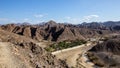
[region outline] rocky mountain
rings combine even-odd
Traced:
[[[105,42],[101,44],[99,44],[91,49],[90,51],[94,51],[99,52],[103,51],[104,52],[108,52],[118,55],[120,55],[120,48],[119,50],[120,46],[120,41],[119,43],[120,39],[111,39],[109,40],[108,40]]]
[[[12,24],[2,25],[0,28],[6,31],[12,32],[17,34],[21,35],[34,39],[38,41],[45,40],[54,41],[58,41],[58,42],[66,40],[72,40],[81,39],[79,40],[91,37],[98,36],[110,33],[112,33],[110,29],[109,31],[109,28],[105,27],[105,26],[98,23],[93,23],[85,24],[85,23],[80,25],[64,24],[56,23],[56,22],[51,20],[51,21],[41,24],[37,25],[20,25]],[[119,27],[115,27],[114,29],[119,29]]]
[[[56,59],[56,57],[51,54],[47,52],[46,51],[46,50],[39,45],[35,43],[39,43],[36,41],[31,39],[24,36],[21,36],[17,34],[11,33],[7,31],[5,31],[1,29],[0,30],[0,54],[1,54],[0,58],[1,62],[0,67],[3,68],[66,68],[68,67],[66,63],[65,62],[65,61],[60,60]],[[45,45],[40,44],[43,46]],[[40,43],[42,43],[41,41]]]
[[[86,28],[96,29],[107,30],[108,29],[103,23],[95,22],[87,23],[83,22],[85,23],[79,24],[79,27]]]
[[[116,30],[120,30],[119,28],[120,26],[120,21],[108,21],[106,22],[94,22],[88,23],[84,22],[84,23],[77,25],[80,27],[85,28],[94,29],[107,30],[114,30],[112,31]]]
[[[58,59],[50,53],[46,51],[43,47],[44,47],[44,42],[41,42],[44,40],[56,42],[66,41],[77,40],[86,40],[90,38],[98,37],[102,37],[105,35],[107,35],[115,33],[119,34],[120,27],[119,26],[119,22],[116,23],[116,25],[111,25],[114,23],[106,24],[110,22],[100,23],[95,22],[89,23],[84,23],[77,25],[60,23],[56,23],[56,22],[51,20],[51,21],[44,23],[35,25],[27,24],[13,24],[1,25],[0,28],[0,50],[0,54],[1,54],[0,58],[4,58],[6,59],[4,60],[8,62],[2,62],[5,63],[2,65],[1,63],[0,66],[1,66],[5,67],[12,64],[14,66],[13,64],[17,61],[17,62],[14,68],[16,68],[18,65],[18,68],[68,68],[68,66],[64,60],[60,60]],[[114,67],[119,67],[120,61],[119,63],[120,51],[119,47],[120,43],[119,44],[120,39],[116,38],[118,39],[113,39],[105,41],[104,43],[98,44],[95,46],[90,50],[89,51],[89,56],[93,55],[92,56],[92,61],[94,58],[94,63],[99,65],[103,67],[109,67],[107,68]],[[1,55],[9,56],[7,57],[5,57]],[[11,57],[9,60],[8,57]],[[5,65],[4,64],[9,64],[7,65],[3,66]],[[10,61],[13,60],[14,58],[14,61]],[[95,62],[96,61],[97,59],[97,62]],[[115,63],[110,63],[113,62]],[[98,64],[99,63],[101,64]]]
[[[89,56],[91,60],[92,61],[97,65],[102,66],[100,67],[111,68],[119,68],[120,66],[120,41],[119,43],[120,39],[120,38],[114,38],[110,39],[102,43],[98,44],[88,51],[90,52],[89,55]]]
[[[112,26],[120,26],[120,21],[106,21],[108,22],[103,22],[104,25],[109,27]]]

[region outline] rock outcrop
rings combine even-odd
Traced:
[[[120,38],[115,38],[117,39],[110,39],[100,44],[98,44],[91,49],[89,51],[88,55],[91,60],[92,61],[97,65],[99,65],[101,67],[110,68],[114,68],[112,67],[117,68],[119,68],[120,66],[120,41],[119,43],[120,39]]]
[[[65,24],[63,24],[57,23],[53,21],[49,21],[49,22],[39,25],[16,25],[14,24],[2,25],[1,28],[2,29],[6,31],[12,32],[17,34],[25,36],[33,39],[39,41],[43,40],[56,41],[58,42],[68,40],[72,40],[81,39],[79,40],[91,37],[103,35],[107,34],[112,33],[110,30],[104,29],[101,25],[100,28],[93,28],[95,29],[81,27],[77,25]],[[96,26],[97,27],[95,24],[94,27]]]
[[[37,26],[29,25],[21,25],[19,26],[11,24],[1,26],[2,29],[7,31],[15,33],[21,35],[34,39],[39,41],[42,40],[57,41],[72,40],[80,39],[84,39],[84,38],[80,33],[79,29],[76,27],[73,28],[71,27],[66,26],[62,24],[58,24],[53,21],[48,21],[50,22],[43,24],[45,25],[39,26],[35,25]]]
[[[5,31],[0,29],[0,42],[8,42],[14,45],[11,45],[12,50],[11,54],[12,52],[13,56],[14,56],[18,59],[16,59],[12,61],[19,62],[17,61],[22,61],[22,66],[25,68],[29,67],[32,68],[68,68],[68,67],[65,61],[57,59],[56,57],[51,54],[47,52],[46,51],[45,49],[36,44],[37,42],[38,44],[38,42],[30,38],[25,37],[27,36],[22,36],[12,33]],[[30,28],[26,28],[26,30],[28,29]],[[17,67],[19,68],[19,66]]]

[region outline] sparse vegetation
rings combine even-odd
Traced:
[[[66,41],[60,42],[56,44],[53,44],[45,48],[46,50],[50,52],[58,50],[60,50],[72,47],[76,46],[87,43],[85,40],[77,40],[73,41],[69,41],[71,42]]]

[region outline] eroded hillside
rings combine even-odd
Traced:
[[[91,61],[95,63],[97,65],[101,67],[110,68],[114,68],[112,67],[117,68],[119,68],[120,66],[120,38],[112,38],[114,39],[110,39],[104,42],[105,43],[98,44],[91,49],[89,50],[88,55]]]
[[[1,38],[0,47],[0,51],[1,57],[0,55],[0,60],[2,60],[0,64],[1,67],[4,68],[57,68],[55,67],[62,68],[66,68],[67,66],[67,65],[64,61],[56,59],[56,57],[51,54],[47,52],[41,47],[38,45],[36,45],[36,41],[33,40],[29,38],[23,37],[25,36],[20,36],[16,34],[7,32],[2,30],[0,30],[0,40]]]

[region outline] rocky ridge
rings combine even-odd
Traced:
[[[0,39],[1,43],[7,42],[11,44],[8,44],[12,49],[11,48],[12,52],[11,50],[12,56],[16,57],[13,59],[15,60],[11,60],[16,62],[17,60],[18,64],[20,60],[21,61],[23,62],[18,65],[21,65],[20,66],[16,66],[18,67],[16,68],[20,68],[22,67],[19,67],[21,66],[23,67],[22,68],[26,68],[30,67],[31,68],[57,68],[55,67],[62,68],[66,68],[68,67],[66,63],[65,62],[65,61],[60,60],[56,59],[56,57],[49,53],[44,50],[45,49],[36,44],[37,41],[31,39],[24,36],[22,36],[12,33],[5,31],[0,29]],[[8,68],[10,68],[9,65]],[[3,66],[6,67],[8,66]],[[14,67],[13,65],[12,67]]]
[[[120,41],[119,43],[120,39],[120,38],[111,38],[113,39],[108,39],[108,40],[102,43],[98,44],[88,51],[88,55],[92,62],[96,63],[94,64],[101,66],[99,67],[112,68],[114,67],[115,68],[119,68],[120,66],[120,59],[119,61],[120,57]]]
[[[91,37],[102,36],[106,34],[112,33],[113,32],[108,29],[104,29],[104,27],[98,28],[90,29],[87,27],[88,28],[80,27],[79,25],[63,24],[57,23],[53,21],[49,21],[49,22],[39,25],[18,25],[14,24],[2,25],[0,28],[6,31],[12,32],[14,33],[28,37],[38,41],[45,40],[58,42],[68,40],[72,40],[81,39],[79,40],[89,38]],[[94,27],[96,26],[95,24]]]

